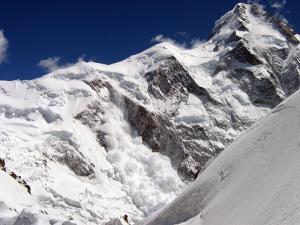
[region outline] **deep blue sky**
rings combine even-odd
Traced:
[[[231,0],[163,0],[142,1],[128,0],[111,0],[107,1],[95,0],[51,0],[37,1],[29,0],[25,1],[15,0],[1,1],[0,16],[0,28],[9,42],[8,54],[6,62],[0,64],[0,80],[29,79],[47,73],[37,66],[40,60],[56,56],[62,58],[61,63],[74,63],[80,56],[85,55],[85,59],[108,64],[124,59],[129,56],[144,50],[152,45],[151,40],[155,35],[160,34],[182,41],[184,39],[205,39],[212,28],[215,20],[233,7],[239,1]],[[300,0],[287,0],[284,10],[285,16],[296,30],[300,31],[300,21],[298,15],[300,8]],[[185,37],[180,36],[177,32],[186,32]],[[268,5],[270,1],[259,1]]]

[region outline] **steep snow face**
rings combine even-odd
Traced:
[[[62,220],[69,220],[77,224],[122,223],[121,216],[127,214],[130,222],[137,222],[168,203],[178,195],[186,182],[193,181],[211,158],[219,153],[245,130],[298,88],[299,74],[298,48],[292,31],[281,22],[269,16],[256,5],[239,4],[218,21],[209,40],[193,49],[182,49],[167,43],[162,43],[120,62],[110,65],[82,62],[72,67],[56,71],[39,79],[28,81],[0,81],[0,158],[5,160],[7,169],[22,177],[31,188],[32,199],[22,207],[32,210],[37,209]],[[14,209],[14,205],[5,200],[6,207]]]
[[[258,225],[291,224],[300,224],[300,196],[299,192],[300,184],[298,177],[300,170],[299,162],[300,158],[299,144],[300,116],[300,93],[299,91],[273,110],[263,119],[259,121],[247,131],[214,160],[198,178],[194,183],[187,187],[183,193],[168,206],[146,219],[142,224],[165,225],[171,224],[192,225],[217,225],[221,224],[226,225],[254,224]]]

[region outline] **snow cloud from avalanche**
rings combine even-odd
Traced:
[[[3,30],[0,30],[0,63],[1,63],[6,59],[7,55],[8,41],[4,35],[4,34]]]
[[[52,72],[56,70],[66,68],[74,65],[75,64],[84,60],[84,58],[83,56],[78,58],[76,63],[70,63],[62,64],[60,63],[61,59],[60,57],[50,57],[46,59],[40,60],[38,64],[37,65],[41,68],[45,70],[47,72]]]

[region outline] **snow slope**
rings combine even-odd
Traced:
[[[121,216],[128,215],[130,223],[137,223],[149,215],[172,201],[181,191],[187,182],[193,181],[208,162],[241,134],[246,129],[299,87],[299,66],[297,41],[293,40],[294,32],[284,32],[259,9],[255,5],[239,4],[217,21],[210,40],[192,49],[182,49],[167,43],[161,43],[123,61],[110,65],[81,62],[69,68],[59,70],[32,81],[0,81],[0,158],[5,160],[7,169],[22,177],[31,188],[31,196],[24,197],[25,203],[20,205],[10,202],[1,192],[0,199],[10,211],[27,209],[35,215],[42,212],[58,220],[81,224],[122,223]],[[0,188],[6,185],[0,181]]]
[[[45,212],[40,211],[38,206],[32,196],[28,193],[24,187],[20,186],[18,182],[6,173],[0,170],[0,178],[1,182],[0,189],[0,195],[1,199],[0,204],[0,225],[29,225],[33,224],[48,225],[60,225],[64,223],[66,225],[73,225],[67,221],[61,221],[45,214]]]
[[[105,125],[108,132],[109,151],[105,151],[96,140],[95,134],[74,118],[81,111],[98,98],[106,98],[108,93],[96,93],[87,85],[83,81],[58,79],[47,76],[33,81],[0,82],[3,92],[0,100],[1,116],[0,137],[1,141],[0,152],[0,158],[5,159],[7,168],[22,176],[31,187],[33,202],[41,209],[52,215],[66,219],[71,218],[78,224],[88,224],[97,223],[128,214],[130,219],[139,220],[157,209],[176,196],[181,189],[182,183],[172,167],[168,158],[152,151],[142,144],[141,138],[136,136],[124,119],[120,109],[108,101],[103,101],[103,110],[107,109],[107,114],[104,115]],[[28,201],[27,207],[33,207],[33,203]],[[9,202],[4,201],[9,207],[14,208]]]
[[[196,181],[186,188],[182,194],[169,205],[146,219],[142,224],[149,225],[167,225],[171,224],[190,225],[280,225],[292,225],[300,223],[300,183],[299,179],[300,167],[299,163],[300,157],[300,92],[298,91],[276,108],[264,118],[259,121],[248,130],[213,161],[203,172]]]

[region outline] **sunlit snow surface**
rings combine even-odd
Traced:
[[[142,223],[146,225],[169,225],[173,224],[188,225],[277,225],[294,225],[300,223],[300,182],[299,178],[300,168],[300,92],[298,91],[275,109],[263,119],[257,122],[251,129],[247,131],[226,150],[217,157],[206,169],[195,182],[186,188],[180,196],[169,205],[151,216]]]
[[[24,178],[32,189],[32,197],[5,173],[0,171],[0,202],[4,202],[5,206],[0,205],[0,218],[7,221],[6,225],[12,225],[14,218],[24,209],[23,215],[45,221],[56,218],[58,224],[67,219],[78,224],[99,224],[127,214],[130,222],[137,222],[173,200],[181,191],[184,186],[167,157],[151,151],[125,120],[121,103],[109,101],[107,88],[97,93],[85,82],[99,78],[110,83],[120,94],[128,97],[152,112],[158,113],[174,111],[172,99],[162,100],[155,98],[148,93],[148,83],[142,75],[157,68],[163,59],[172,55],[181,63],[199,85],[207,90],[216,102],[227,102],[238,117],[254,121],[266,114],[271,109],[252,105],[248,96],[222,71],[214,76],[211,75],[217,64],[219,58],[231,50],[231,46],[213,52],[216,41],[224,39],[234,28],[234,24],[229,23],[215,38],[192,49],[182,49],[167,43],[161,43],[139,54],[132,56],[121,62],[110,65],[81,62],[72,67],[56,71],[39,79],[28,81],[0,81],[0,158],[5,158],[7,168]],[[262,221],[276,221],[265,224],[290,224],[281,221],[283,213],[293,212],[298,202],[286,203],[294,195],[297,202],[297,193],[291,188],[300,188],[296,182],[288,185],[297,168],[294,162],[299,161],[297,151],[288,152],[288,146],[296,146],[296,136],[287,147],[287,152],[282,151],[288,135],[296,135],[298,119],[293,117],[297,111],[290,106],[272,115],[263,124],[271,122],[266,127],[256,128],[250,131],[212,164],[191,187],[186,190],[172,205],[154,214],[148,221],[155,225],[179,223],[190,220],[184,224],[240,225],[258,224]],[[248,28],[251,32],[238,32],[237,35],[244,36],[249,40],[250,49],[256,46],[284,45],[284,37],[267,24],[248,15],[251,22]],[[173,122],[190,124],[197,123],[207,127],[208,113],[200,100],[190,93],[187,101],[179,105]],[[96,140],[96,134],[78,120],[74,118],[89,106],[101,102],[105,122],[101,129],[106,132],[107,147],[106,151]],[[95,173],[91,176],[78,176],[63,163],[56,160],[67,153],[78,155],[85,160],[80,165],[92,166]],[[282,125],[272,118],[284,114],[287,121],[294,118],[291,128],[295,133],[288,133],[288,124]],[[268,76],[266,69],[260,65],[249,68],[262,76]],[[240,131],[229,128],[224,136],[230,138],[239,136]],[[222,121],[224,115],[216,108],[214,119]],[[283,198],[284,188],[290,190],[291,197]],[[280,140],[279,133],[273,132],[273,128],[285,134]],[[279,204],[286,204],[286,210],[280,211]],[[21,197],[7,198],[18,192]],[[216,133],[225,131],[214,127]],[[270,190],[269,186],[274,180],[274,188]],[[289,163],[293,164],[290,168],[284,169]],[[273,209],[279,216],[273,217]],[[270,141],[279,141],[274,146]],[[277,197],[284,199],[276,203]],[[259,212],[259,216],[248,217]],[[272,155],[273,148],[278,154]],[[246,217],[233,217],[240,214]],[[239,205],[239,198],[244,201]],[[292,215],[288,218],[297,218]],[[275,177],[278,172],[280,177]],[[237,221],[232,223],[226,221]]]
[[[90,81],[97,78],[108,81],[122,94],[132,97],[142,105],[152,110],[169,110],[166,103],[152,98],[147,92],[147,84],[142,75],[146,72],[156,68],[160,59],[170,55],[175,55],[182,58],[186,57],[185,51],[169,44],[159,44],[148,50],[119,63],[108,66],[94,63],[80,63],[72,67],[54,72],[39,79],[28,81],[0,81],[0,158],[5,158],[7,168],[25,179],[32,189],[32,201],[25,204],[19,204],[19,209],[25,208],[34,211],[45,210],[48,214],[63,220],[71,220],[79,224],[88,224],[104,222],[127,214],[132,222],[138,221],[165,205],[177,196],[182,189],[183,184],[167,157],[153,152],[143,144],[141,138],[136,135],[124,118],[121,106],[108,100],[108,92],[104,90],[97,94],[92,88],[83,81]],[[101,101],[103,105],[105,123],[102,128],[106,133],[106,138],[109,146],[107,151],[97,143],[95,134],[74,117],[96,101]],[[57,159],[64,154],[63,149],[80,154],[85,160],[86,164],[95,166],[95,177],[78,177],[64,163],[59,163]],[[178,116],[178,121],[190,122],[197,121],[205,122],[206,114],[205,110],[201,112],[201,102],[191,95],[187,105],[183,105]],[[197,58],[198,54],[207,56],[197,59],[200,64],[212,55],[212,46],[204,52],[205,46],[199,50],[195,50],[193,55],[188,57]],[[189,105],[193,105],[193,109]]]
[[[32,201],[18,204],[18,208],[30,208],[46,210],[48,214],[66,219],[73,218],[75,222],[84,224],[109,220],[111,218],[117,218],[126,214],[138,221],[164,205],[176,196],[182,188],[182,184],[176,172],[172,167],[168,158],[152,151],[143,144],[141,138],[136,136],[124,118],[121,109],[111,102],[107,102],[105,110],[105,122],[103,129],[107,132],[109,147],[108,152],[96,142],[96,135],[74,118],[80,112],[99,97],[91,88],[82,81],[69,79],[65,76],[66,80],[62,78],[44,77],[37,80],[26,82],[17,81],[0,83],[2,90],[0,101],[0,142],[0,157],[6,160],[6,167],[23,177],[32,188]],[[62,145],[69,146],[72,140],[70,151],[76,146],[76,150],[86,159],[87,163],[95,166],[95,177],[90,178],[77,176],[66,166],[58,162],[54,158],[60,155],[55,151]],[[103,92],[100,97],[106,98],[107,93]],[[0,201],[2,196],[6,192],[1,192]]]

